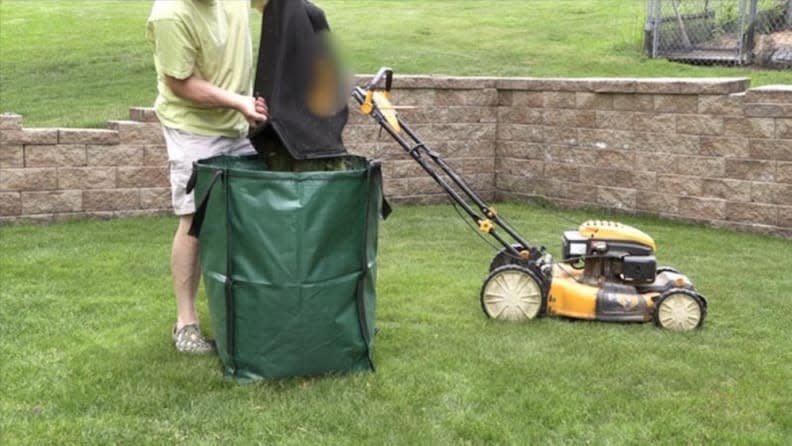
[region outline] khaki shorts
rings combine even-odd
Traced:
[[[230,155],[239,156],[257,153],[247,137],[231,138],[220,136],[210,136],[198,135],[163,126],[163,132],[165,137],[169,161],[171,191],[174,213],[179,216],[188,215],[195,213],[194,193],[186,193],[186,185],[192,173],[193,162],[219,155]]]

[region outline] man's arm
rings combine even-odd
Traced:
[[[207,81],[193,75],[183,79],[178,79],[165,75],[166,82],[171,91],[178,97],[203,106],[228,108],[236,110],[243,114],[252,127],[267,121],[267,108],[263,98],[256,99],[220,88]]]

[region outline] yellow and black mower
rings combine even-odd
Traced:
[[[528,320],[547,315],[592,320],[627,322],[654,322],[658,327],[685,332],[701,327],[707,312],[707,301],[695,288],[687,276],[670,267],[656,267],[655,242],[649,235],[633,227],[610,221],[589,221],[563,234],[563,259],[555,262],[545,248],[531,245],[469,186],[437,153],[431,149],[401,120],[390,100],[393,71],[383,67],[365,87],[356,87],[352,94],[364,114],[370,115],[445,191],[456,205],[471,218],[480,231],[492,236],[502,247],[493,259],[480,293],[481,308],[488,317],[499,320]]]

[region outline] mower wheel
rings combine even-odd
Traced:
[[[488,275],[482,287],[480,297],[482,309],[487,316],[492,319],[517,321],[533,319],[542,315],[546,307],[546,294],[542,285],[542,280],[530,269],[517,265],[507,265],[496,268]]]
[[[687,289],[677,288],[673,288],[661,294],[656,303],[655,311],[653,317],[655,324],[659,327],[675,331],[689,331],[698,328],[702,325],[706,315],[706,306],[703,299],[696,293]]]

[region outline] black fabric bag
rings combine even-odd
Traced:
[[[298,160],[334,157],[347,153],[341,137],[348,118],[348,110],[339,68],[327,41],[329,26],[322,10],[307,1],[293,0],[269,0],[263,13],[261,37],[254,88],[254,95],[265,97],[269,110],[269,122],[253,129],[250,135],[251,142],[259,153],[265,154],[276,152],[282,145],[293,158]]]

